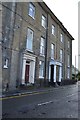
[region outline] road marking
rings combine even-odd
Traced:
[[[52,91],[46,91],[44,92],[37,92],[30,94],[21,95],[17,96],[12,96],[8,97],[0,98],[0,100],[4,100],[17,98],[28,96],[40,94],[42,94],[47,93]]]
[[[70,97],[75,95],[77,93],[73,94],[67,96],[65,97]]]
[[[38,104],[38,106],[44,105],[54,102],[52,101],[48,101],[50,102],[46,102]]]
[[[16,94],[13,96],[6,97],[0,98],[0,101],[3,100],[11,99],[23,97],[28,96],[40,94],[45,94],[46,93],[53,92],[53,90],[48,90],[50,91],[44,91],[36,92],[32,93],[32,92],[28,94],[24,94],[16,95]],[[65,97],[69,97],[74,95],[76,94],[72,94],[67,96]],[[56,89],[57,89],[57,88],[56,87]],[[64,97],[63,96],[63,98],[64,98]]]

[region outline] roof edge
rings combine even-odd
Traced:
[[[64,26],[62,23],[51,10],[44,1],[43,2],[39,2],[40,6],[48,13],[52,16],[50,17],[53,17],[55,21],[61,28],[68,36],[71,40],[75,40],[72,36]]]

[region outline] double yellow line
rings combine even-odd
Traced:
[[[34,95],[43,94],[50,92],[52,91],[44,91],[46,92],[42,91],[44,92],[36,92],[28,94],[23,94],[15,96],[11,96],[2,98],[0,98],[0,101],[3,100],[11,99],[23,97],[28,96]]]

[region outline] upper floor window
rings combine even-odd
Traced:
[[[44,51],[45,47],[44,49],[45,45],[45,40],[42,36],[41,38],[40,47],[40,54],[44,56]]]
[[[35,8],[33,4],[31,3],[29,3],[29,17],[30,15],[33,19],[35,16]]]
[[[68,40],[68,48],[70,48],[70,42]]]
[[[46,18],[43,14],[42,16],[42,20],[41,23],[44,28],[46,28]]]
[[[44,76],[44,61],[40,61],[39,64],[39,78],[43,78]]]
[[[55,27],[56,26],[52,25],[52,34],[55,35]]]
[[[60,41],[63,42],[63,34],[61,32],[60,37]]]
[[[33,29],[32,31],[29,27],[28,29],[27,38],[27,43],[26,48],[31,51],[32,51],[33,43]]]
[[[68,55],[68,67],[70,67],[70,55]]]
[[[55,45],[53,44],[51,44],[51,58],[54,59],[54,57]]]
[[[64,50],[60,49],[60,62],[63,62],[63,51]]]

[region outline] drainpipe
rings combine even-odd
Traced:
[[[12,56],[13,48],[14,34],[15,22],[16,18],[15,20],[16,14],[15,15],[16,11],[16,6],[17,4],[15,0],[13,0],[12,3],[12,10],[13,12],[11,14],[11,20],[10,29],[11,27],[10,36],[10,41],[11,39],[10,46],[11,51],[10,56],[10,74],[9,85],[9,89],[11,89],[12,81],[13,72],[12,69],[13,69],[12,66],[12,60],[13,62]]]
[[[21,41],[21,38],[22,34],[21,36],[22,30],[22,26],[23,22],[22,15],[23,10],[22,12],[23,7],[21,5],[21,16],[20,25],[19,23],[20,28],[18,29],[20,29],[19,33],[20,31],[19,36],[19,46],[18,59],[18,63],[17,68],[18,66],[17,73],[17,77],[16,84],[16,88],[20,86],[21,82],[21,63],[22,57],[22,53],[20,45]]]
[[[75,81],[76,79],[76,54],[75,56]]]
[[[48,45],[47,47],[48,39],[48,12],[47,14],[46,27],[46,36],[45,49],[45,68],[44,73],[45,71],[44,76],[44,86],[46,86],[46,80],[47,80],[46,76],[47,70],[46,72],[47,68],[46,70],[47,62],[47,49]]]

